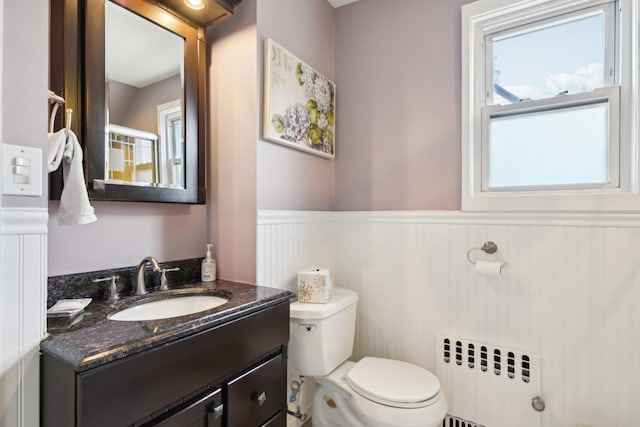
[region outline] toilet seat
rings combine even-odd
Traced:
[[[440,390],[440,383],[436,376],[421,367],[405,362],[390,359],[371,357],[365,357],[355,364],[346,375],[346,380],[352,390],[364,398],[383,405],[399,408],[420,408],[428,406],[437,401]]]
[[[317,426],[326,427],[345,426],[358,427],[441,427],[447,411],[447,405],[445,395],[440,391],[420,407],[407,408],[399,407],[392,400],[381,403],[376,402],[362,395],[348,383],[347,376],[358,363],[351,361],[346,361],[327,376],[315,377],[316,386],[314,395],[313,414],[319,422]],[[390,375],[394,378],[393,368],[389,368],[395,361],[390,364],[381,361],[384,370],[391,373]],[[327,404],[326,396],[331,397],[337,405],[338,411],[334,407]],[[357,369],[352,376],[357,376]]]

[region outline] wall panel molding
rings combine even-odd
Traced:
[[[272,210],[258,210],[258,224],[262,225],[271,224],[283,224],[321,222],[380,222],[403,223],[446,224],[505,225],[577,226],[614,227],[640,227],[640,213],[559,213],[477,212],[449,211],[338,211],[334,212],[324,211],[294,211]]]
[[[18,234],[47,234],[48,209],[7,208],[1,210],[2,220],[2,227],[1,232],[3,235]]]
[[[0,427],[30,427],[39,425],[39,345],[46,332],[47,227],[48,210],[39,208],[2,208],[0,212],[0,295],[0,377]]]
[[[367,355],[396,358],[414,363],[435,371],[436,337],[439,333],[535,352],[541,356],[542,394],[548,408],[542,415],[542,427],[569,427],[577,425],[634,425],[640,417],[640,388],[640,369],[637,361],[640,354],[640,216],[633,214],[501,214],[454,212],[308,212],[260,211],[258,215],[258,246],[257,251],[259,283],[295,290],[297,271],[302,267],[329,260],[336,285],[353,289],[360,294],[354,359]],[[488,240],[496,242],[499,249],[493,256],[479,252],[473,257],[497,260],[507,263],[500,277],[478,275],[466,257],[466,252]]]
[[[373,222],[441,224],[507,225],[574,226],[621,227],[640,227],[640,213],[628,213],[624,214],[610,213],[599,214],[595,213],[535,213],[485,212],[439,211],[354,211],[350,212],[330,212],[332,221],[347,222],[351,221],[360,222],[364,221]]]
[[[278,224],[305,224],[317,222],[332,222],[336,216],[334,212],[320,211],[293,211],[271,210],[259,210],[257,218],[259,225]]]

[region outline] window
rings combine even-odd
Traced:
[[[160,165],[161,181],[170,188],[184,188],[184,156],[185,150],[182,125],[182,113],[181,100],[176,100],[167,103],[158,105],[157,109],[158,113],[158,118],[159,132],[161,144],[159,150],[161,157]]]
[[[618,162],[618,87],[593,91],[575,96],[563,96],[558,100],[554,99],[536,103],[524,102],[512,107],[484,107],[481,121],[484,129],[482,149],[486,156],[483,160],[482,191],[583,188],[615,188],[619,187]]]
[[[482,0],[463,6],[463,192],[462,206],[464,210],[597,210],[640,209],[637,176],[635,72],[636,67],[635,34],[636,12],[633,0],[602,1],[592,0],[553,0],[533,1]]]

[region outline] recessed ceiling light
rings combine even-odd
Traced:
[[[184,2],[188,7],[192,9],[199,10],[203,9],[205,6],[204,0],[184,0]]]

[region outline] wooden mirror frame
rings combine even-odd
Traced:
[[[161,202],[199,204],[205,203],[205,79],[206,47],[204,28],[191,24],[153,3],[145,0],[111,0],[123,7],[163,27],[185,39],[184,101],[185,157],[185,189],[112,184],[105,181],[105,99],[105,0],[51,0],[50,88],[66,99],[66,108],[72,108],[74,112],[72,128],[79,137],[84,149],[84,163],[90,200]],[[50,175],[50,199],[59,199],[62,187],[62,175],[58,173]]]

